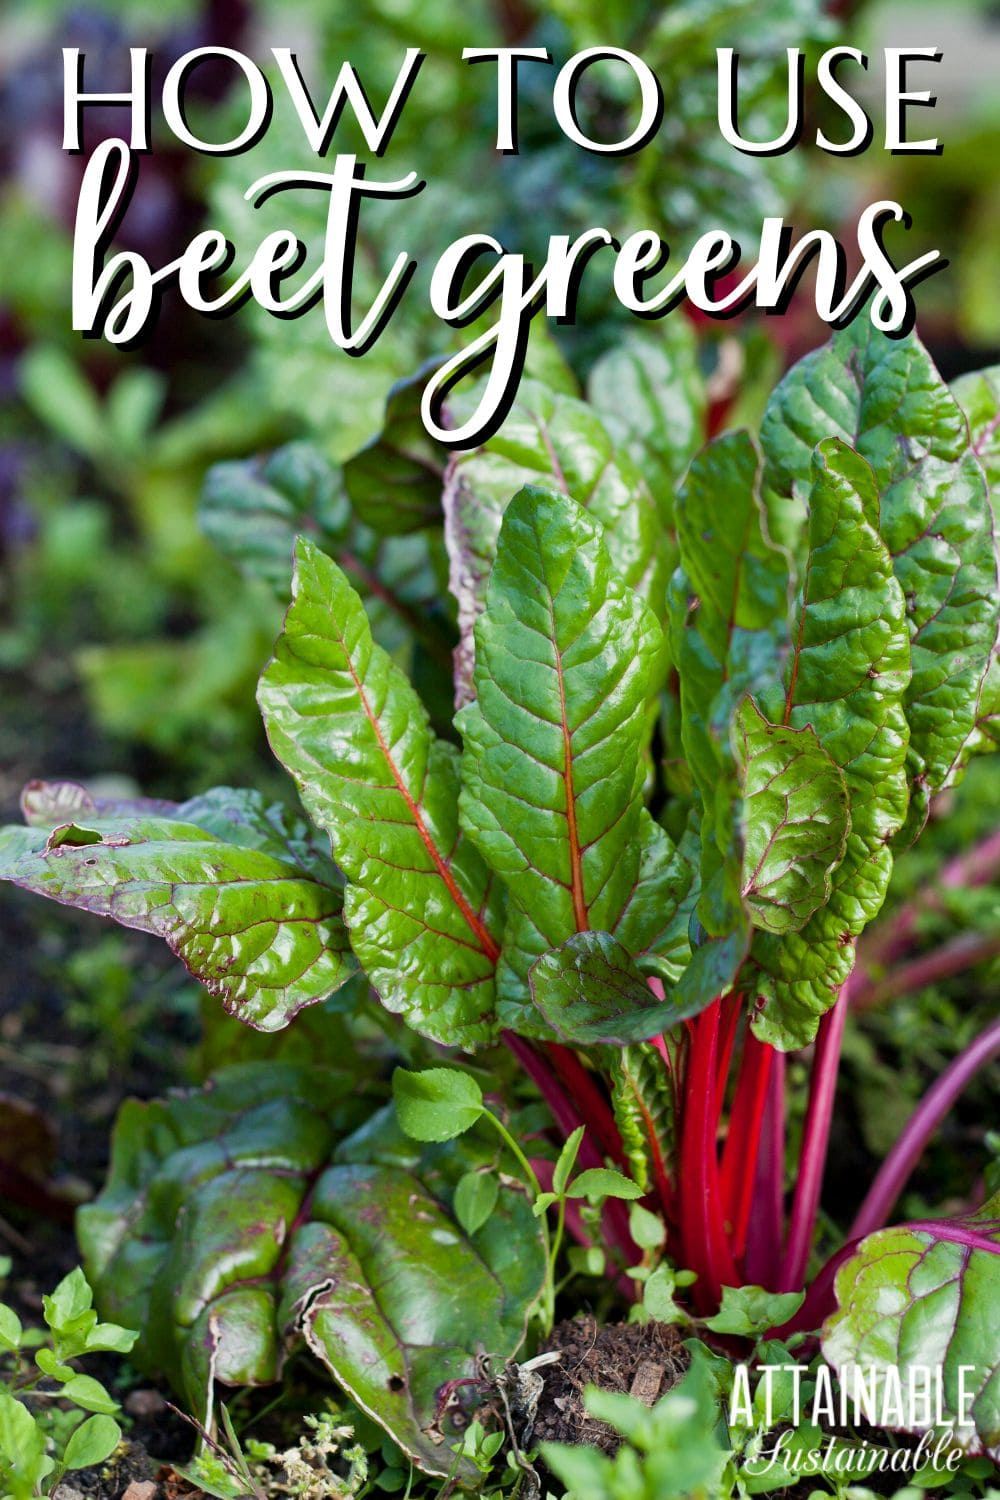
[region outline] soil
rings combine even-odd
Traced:
[[[621,1440],[611,1427],[590,1417],[584,1410],[583,1391],[589,1384],[611,1392],[630,1393],[650,1406],[675,1384],[688,1367],[689,1357],[677,1327],[655,1322],[599,1325],[589,1313],[557,1325],[542,1352],[557,1351],[562,1355],[558,1363],[543,1368],[544,1386],[537,1405],[532,1440],[588,1444],[612,1455]]]

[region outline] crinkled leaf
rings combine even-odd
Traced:
[[[593,409],[571,396],[554,393],[531,381],[523,381],[516,402],[500,431],[480,449],[456,455],[449,464],[444,495],[445,535],[450,562],[450,588],[458,604],[460,641],[455,658],[456,701],[460,706],[473,695],[474,625],[483,605],[504,512],[512,497],[525,485],[544,484],[577,501],[604,527],[605,539],[616,571],[659,611],[666,573],[666,543],[653,500],[640,471],[626,453],[617,451],[611,436]]]
[[[736,724],[743,778],[743,850],[742,895],[756,927],[776,934],[799,929],[829,897],[832,873],[843,858],[851,820],[844,774],[823,748],[810,725],[801,728],[767,723],[750,697],[739,709]]]
[[[966,374],[953,383],[951,389],[969,421],[973,447],[986,473],[994,514],[994,536],[1000,531],[1000,367],[996,365],[983,370]],[[981,696],[973,749],[990,750],[1000,746],[1000,646],[995,646]]]
[[[200,522],[214,544],[249,576],[264,579],[283,600],[289,593],[295,536],[308,534],[322,550],[335,557],[365,600],[376,641],[401,660],[409,662],[417,645],[440,663],[447,662],[453,637],[441,588],[445,567],[442,540],[429,534],[380,537],[356,519],[340,472],[316,446],[296,441],[265,458],[218,464],[208,472],[201,500]]]
[[[289,444],[264,458],[214,464],[208,471],[202,491],[199,514],[201,528],[219,550],[234,561],[248,576],[261,578],[281,594],[287,594],[295,536],[311,535],[326,551],[345,534],[351,513],[339,471],[316,446],[303,442]]]
[[[963,411],[969,424],[972,447],[984,468],[995,510],[1000,502],[1000,364],[964,374],[951,384],[951,393]]]
[[[670,318],[657,325],[655,333],[630,333],[598,360],[588,378],[588,398],[615,441],[640,466],[664,522],[672,519],[674,488],[704,439],[706,400],[705,383],[698,364],[698,345],[693,326],[685,319]]]
[[[529,978],[533,1003],[554,1034],[568,1044],[620,1044],[644,1040],[680,1017],[671,1004],[657,997],[625,948],[607,932],[588,931],[577,934],[539,958],[531,967]]]
[[[960,1422],[959,1381],[964,1378],[972,1424],[954,1426],[954,1443],[969,1453],[986,1453],[1000,1463],[1000,1331],[994,1311],[1000,1303],[1000,1198],[997,1194],[975,1214],[955,1220],[915,1222],[879,1231],[863,1240],[837,1271],[835,1289],[838,1308],[825,1323],[822,1344],[824,1357],[838,1370],[842,1382],[849,1377],[849,1366],[858,1365],[864,1373],[879,1371],[881,1389],[889,1371],[897,1372],[902,1391],[900,1429],[919,1433],[925,1429],[910,1419],[922,1407],[918,1389],[926,1383],[928,1371],[941,1374],[946,1422]],[[962,1378],[961,1366],[971,1367]]]
[[[0,877],[57,901],[160,936],[212,994],[221,997],[228,1011],[262,1031],[285,1026],[302,1007],[328,997],[355,969],[341,918],[341,892],[295,862],[286,849],[284,859],[254,845],[226,842],[194,824],[171,819],[123,815],[89,820],[92,826],[67,825],[52,830],[9,828],[0,833]]]
[[[742,899],[743,865],[740,770],[733,730],[734,713],[747,692],[776,677],[788,630],[788,562],[770,539],[769,517],[760,494],[760,458],[748,434],[732,432],[708,445],[693,461],[677,501],[676,518],[681,564],[672,580],[670,608],[671,647],[679,679],[680,739],[702,810],[698,947],[682,983],[695,996],[718,984],[708,998],[729,989],[749,944],[749,927]]]
[[[111,1174],[101,1196],[81,1212],[80,1238],[101,1305],[112,1316],[144,1326],[138,1356],[147,1370],[167,1374],[201,1415],[206,1411],[211,1377],[230,1385],[268,1384],[277,1378],[287,1353],[303,1340],[355,1401],[381,1424],[420,1467],[439,1475],[450,1471],[456,1459],[442,1435],[450,1421],[438,1405],[441,1386],[475,1376],[482,1354],[502,1359],[515,1354],[545,1271],[539,1232],[523,1190],[504,1178],[493,1215],[472,1237],[463,1234],[453,1214],[453,1191],[465,1174],[492,1161],[496,1146],[471,1135],[449,1145],[420,1148],[402,1136],[390,1107],[341,1140],[362,1107],[353,1081],[320,1070],[271,1063],[223,1070],[205,1090],[152,1103],[127,1102],[116,1128]]]
[[[343,479],[357,517],[380,535],[396,535],[418,530],[439,521],[447,451],[425,431],[420,412],[423,389],[436,362],[430,361],[413,376],[396,383],[387,397],[384,424],[380,433],[344,464]]]
[[[668,1181],[673,1168],[673,1155],[676,1143],[676,1070],[679,1041],[668,1037],[672,1067],[657,1047],[649,1043],[626,1046],[615,1052],[611,1065],[611,1103],[631,1174],[646,1193]]]
[[[337,863],[348,878],[343,911],[356,955],[388,1009],[403,1013],[411,1026],[436,1040],[472,1047],[494,1036],[494,965],[499,946],[492,934],[500,929],[499,901],[488,868],[458,826],[458,770],[456,752],[433,736],[424,707],[402,672],[373,640],[364,608],[341,569],[305,539],[298,544],[292,601],[274,657],[261,678],[258,696],[273,751],[295,779],[304,803],[316,823],[329,834]]]
[[[129,799],[96,798],[78,783],[34,781],[27,785],[20,799],[26,822],[33,827],[71,829],[96,819],[154,816],[192,825],[238,847],[258,850],[299,866],[312,877],[334,886],[342,884],[342,879],[313,827],[280,803],[272,803],[258,791],[216,786],[182,803],[143,798]]]
[[[531,486],[519,492],[505,513],[484,610],[476,625],[475,698],[455,718],[463,737],[461,823],[508,890],[508,914],[498,978],[499,1009],[504,1024],[518,1026],[527,996],[526,974],[533,960],[574,933],[592,929],[615,933],[639,878],[645,708],[650,672],[659,647],[660,630],[650,611],[615,570],[598,526],[574,500]],[[638,947],[647,946],[661,913],[648,912],[650,930],[633,934]]]
[[[903,595],[887,550],[875,529],[879,498],[870,467],[840,441],[833,438],[817,447],[809,502],[808,549],[793,618],[792,645],[784,665],[782,681],[756,695],[769,721],[798,729],[810,726],[825,752],[842,771],[849,795],[851,824],[843,860],[833,873],[829,900],[796,932],[755,934],[752,953],[761,973],[759,988],[768,1004],[754,1022],[758,1037],[781,1047],[802,1046],[812,1039],[820,1015],[829,1008],[853,964],[855,939],[882,906],[892,866],[891,843],[906,817],[909,787],[906,765],[908,734],[902,699],[909,680],[909,644]]]
[[[904,596],[911,643],[912,676],[905,697],[911,752],[910,768],[916,791],[907,827],[908,838],[920,830],[929,795],[950,783],[976,722],[980,691],[995,642],[999,602],[992,514],[982,467],[972,447],[964,415],[917,338],[891,339],[873,329],[868,318],[858,318],[828,343],[799,362],[775,389],[761,429],[771,481],[781,492],[804,496],[812,483],[811,456],[817,441],[835,435],[847,441],[873,466],[879,503],[869,522],[882,536]]]

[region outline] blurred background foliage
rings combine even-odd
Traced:
[[[893,246],[905,260],[937,247],[951,264],[918,289],[919,330],[947,377],[1000,360],[1000,185],[999,6],[977,0],[859,4],[798,0],[369,0],[352,5],[280,0],[24,0],[0,14],[0,800],[7,819],[30,776],[64,777],[181,799],[222,781],[288,795],[263,741],[253,690],[279,624],[288,573],[279,564],[252,577],[212,543],[212,487],[198,516],[206,473],[305,439],[339,466],[381,431],[389,388],[457,345],[427,309],[426,276],[437,253],[457,235],[481,229],[540,261],[548,235],[603,225],[620,238],[639,226],[658,229],[678,257],[706,227],[728,228],[751,261],[763,216],[780,213],[799,230],[826,226],[849,243],[858,212],[877,197],[898,198],[914,224]],[[365,205],[356,292],[361,309],[401,246],[421,261],[421,273],[378,345],[361,361],[332,350],[319,308],[297,321],[275,320],[252,306],[222,321],[197,317],[168,293],[153,338],[128,355],[72,333],[68,307],[73,219],[83,160],[61,152],[63,45],[85,50],[87,89],[126,88],[129,44],[154,49],[153,96],[173,58],[199,44],[233,46],[265,61],[271,44],[296,47],[318,97],[350,57],[374,102],[386,98],[407,45],[429,54],[377,175],[417,171],[428,187],[399,209]],[[105,1125],[122,1091],[148,1093],[256,1044],[214,1013],[203,1041],[198,992],[156,947],[5,892],[0,899],[0,1087],[48,1099],[54,1075],[72,1109],[66,1158],[94,1178],[87,1120]],[[207,224],[234,240],[238,268],[268,229],[288,225],[318,255],[326,200],[308,193],[279,194],[256,212],[242,198],[248,183],[269,170],[316,167],[277,87],[273,127],[254,151],[226,158],[201,157],[173,143],[154,113],[153,144],[116,243],[163,265]],[[590,156],[562,139],[551,116],[551,67],[521,66],[519,156],[496,155],[494,70],[461,63],[463,46],[546,46],[557,62],[600,42],[636,49],[661,77],[667,109],[656,143],[630,159]],[[392,578],[410,608],[409,630],[384,611],[375,624],[381,641],[406,659],[438,722],[447,725],[452,621],[441,538],[433,528],[382,539],[345,511],[340,481],[294,472],[276,486],[365,571]],[[721,141],[715,121],[715,46],[738,46],[744,130],[761,138],[784,124],[784,47],[819,49],[843,39],[871,56],[864,97],[877,126],[869,152],[844,161],[804,146],[777,158],[740,157]],[[841,1156],[845,1177],[896,1128],[884,1109],[890,1077],[902,1109],[996,1002],[952,984],[858,1026],[845,1073],[852,1147]],[[827,334],[810,308],[809,281],[784,317],[689,323],[683,311],[643,330],[706,381],[710,422],[754,420],[777,373]],[[946,143],[941,156],[891,156],[881,149],[882,45],[938,45],[945,60],[931,72],[938,110],[918,117]],[[598,359],[637,324],[616,305],[597,266],[584,280],[577,323],[537,339],[531,358],[581,389]],[[221,138],[240,111],[229,68],[207,65],[193,75],[191,124]],[[581,122],[598,133],[618,131],[631,106],[621,69],[609,63],[588,73]],[[986,776],[969,780],[920,850],[932,863],[962,817],[972,826],[999,811]],[[122,130],[121,110],[88,109],[86,147]],[[365,153],[345,117],[335,147]],[[824,117],[811,98],[806,141]],[[312,1046],[311,1024],[293,1045]]]

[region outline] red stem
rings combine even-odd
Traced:
[[[721,1165],[720,1186],[723,1209],[733,1253],[738,1262],[744,1257],[756,1179],[756,1167],[761,1144],[761,1127],[768,1094],[774,1048],[756,1038],[747,1026],[737,1084]]]
[[[772,1059],[768,1091],[761,1128],[761,1138],[748,1231],[744,1273],[747,1282],[775,1290],[779,1284],[784,1231],[785,1135],[785,1102],[786,1058],[784,1053],[775,1051]]]
[[[979,1071],[1000,1054],[1000,1018],[993,1023],[956,1057],[925,1095],[876,1175],[849,1231],[850,1240],[862,1238],[883,1226],[923,1153],[929,1139],[948,1113],[960,1094]]]
[[[844,984],[834,1005],[820,1021],[810,1082],[809,1100],[792,1210],[788,1242],[781,1275],[781,1290],[798,1290],[803,1286],[817,1218],[829,1141],[843,1033],[849,1002],[848,984]]]
[[[687,1267],[698,1274],[693,1296],[699,1312],[715,1309],[719,1303],[722,1285],[737,1285],[738,1278],[724,1227],[718,1176],[717,1138],[718,1118],[716,1085],[721,1001],[716,999],[695,1020],[685,1079],[681,1139],[681,1158],[678,1176],[682,1235]]]
[[[717,1076],[717,1110],[720,1117],[724,1106],[726,1089],[729,1076],[736,1034],[742,1010],[743,995],[731,991],[722,1001]]]
[[[559,1044],[546,1044],[546,1052],[557,1076],[565,1086],[591,1130],[597,1138],[604,1153],[623,1167],[627,1164],[619,1132],[609,1103],[600,1091],[591,1073],[572,1050]]]
[[[532,1079],[548,1106],[555,1122],[563,1137],[568,1138],[581,1124],[586,1127],[577,1158],[578,1164],[584,1168],[603,1166],[603,1157],[593,1137],[600,1137],[600,1132],[590,1118],[581,1115],[548,1062],[532,1043],[505,1029],[501,1034],[502,1040]],[[605,1203],[604,1216],[609,1244],[620,1250],[629,1264],[633,1263],[635,1250],[628,1227],[628,1213],[626,1204],[620,1200],[610,1199]],[[607,1105],[601,1100],[602,1109],[610,1115]],[[565,1053],[566,1049],[553,1049],[559,1054]]]

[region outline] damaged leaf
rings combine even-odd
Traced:
[[[506,1358],[516,1353],[545,1272],[540,1233],[523,1190],[503,1178],[492,1214],[471,1236],[461,1229],[453,1198],[465,1175],[491,1162],[496,1148],[470,1134],[445,1146],[419,1147],[402,1135],[390,1107],[361,1123],[368,1108],[351,1075],[270,1062],[224,1069],[201,1091],[149,1103],[127,1102],[116,1127],[111,1173],[103,1192],[80,1216],[80,1235],[88,1271],[106,1315],[138,1323],[147,1331],[138,1356],[148,1371],[166,1375],[203,1416],[210,1406],[213,1379],[225,1385],[261,1385],[276,1381],[287,1355],[303,1342],[358,1405],[382,1425],[420,1468],[439,1475],[466,1470],[448,1445],[447,1395],[454,1382],[475,1384],[484,1354]]]

